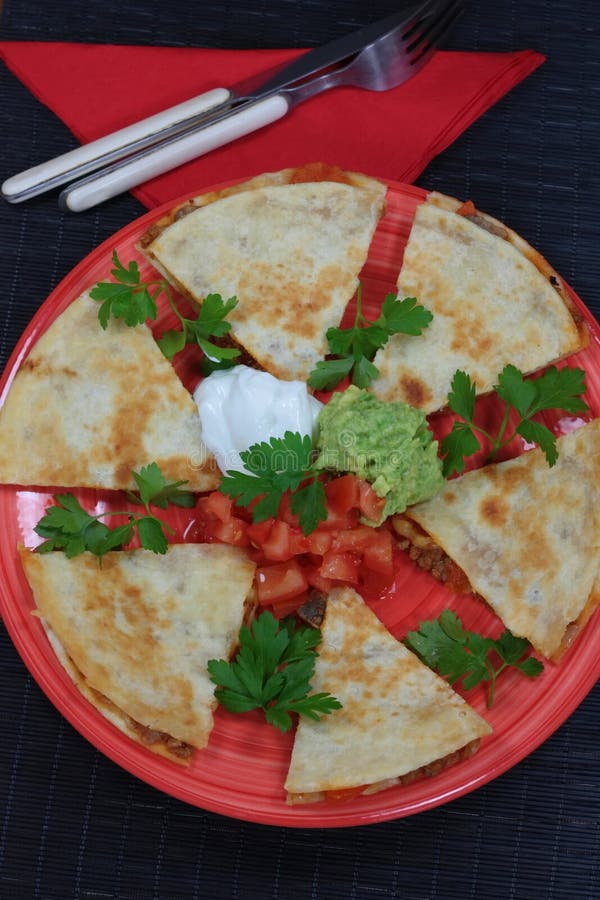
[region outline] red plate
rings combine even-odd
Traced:
[[[0,607],[6,626],[28,669],[56,707],[82,735],[120,766],[157,788],[199,807],[240,819],[278,825],[328,827],[364,824],[406,816],[442,804],[483,784],[510,768],[543,742],[577,707],[600,675],[600,611],[595,614],[559,667],[546,662],[544,674],[535,681],[507,671],[499,680],[493,710],[486,711],[483,689],[469,691],[468,700],[493,726],[493,735],[483,740],[477,755],[434,777],[343,802],[290,807],[285,804],[284,784],[293,737],[262,723],[257,713],[234,716],[219,708],[208,748],[196,752],[190,768],[179,767],[136,745],[104,719],[77,691],[57,660],[36,617],[32,616],[33,600],[16,552],[17,543],[33,546],[40,540],[33,531],[52,492],[1,486],[0,491],[0,572]],[[467,596],[457,596],[406,560],[399,565],[394,587],[371,604],[376,613],[399,639],[422,620],[436,616],[444,606],[451,606],[471,629],[495,636],[503,629],[498,619],[482,604]],[[138,259],[143,278],[151,269],[135,249],[135,243],[151,223],[174,204],[167,204],[132,223],[92,252],[59,285],[36,314],[17,345],[0,384],[0,404],[4,398],[20,362],[47,327],[85,289],[109,275],[111,252],[116,248],[122,260]],[[416,205],[426,197],[425,191],[391,182],[386,213],[379,225],[362,276],[366,314],[394,287]],[[590,346],[568,360],[586,370],[591,418],[600,414],[600,329],[579,299],[573,297],[591,332]],[[190,347],[176,360],[177,372],[191,390],[198,380],[198,355]],[[78,497],[89,509],[97,502],[112,505],[111,492],[76,491]],[[176,541],[184,538],[194,510],[176,510],[170,521],[177,526]],[[570,419],[553,420],[555,431],[565,431],[579,424]],[[163,311],[157,325],[161,331],[169,318]]]

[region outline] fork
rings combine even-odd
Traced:
[[[242,105],[215,115],[148,148],[136,153],[70,185],[60,194],[59,201],[64,209],[74,212],[86,210],[139,184],[280,119],[300,103],[326,90],[342,86],[353,86],[372,91],[384,91],[400,85],[426,65],[464,8],[465,0],[426,0],[409,21],[399,25],[367,45],[350,59],[335,68],[260,98],[250,98]]]

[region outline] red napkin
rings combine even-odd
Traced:
[[[148,208],[221,182],[314,161],[323,161],[376,176],[412,183],[432,159],[454,141],[477,118],[545,60],[541,54],[529,50],[511,53],[440,52],[413,79],[394,89],[378,93],[352,88],[330,90],[298,106],[284,119],[137,187],[134,193]],[[0,42],[0,56],[35,96],[56,113],[83,143],[217,86],[227,86],[256,73],[296,57],[302,50],[258,50],[244,51],[30,42]],[[31,166],[43,160],[31,159]]]

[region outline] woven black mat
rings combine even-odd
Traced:
[[[410,898],[414,900],[600,898],[600,686],[596,686],[569,720],[531,756],[492,783],[445,806],[405,820],[349,829],[301,830],[254,825],[220,817],[168,797],[127,774],[95,750],[61,718],[30,677],[2,627],[0,634],[2,737],[0,741],[0,899],[191,898]],[[599,177],[597,148],[600,143],[600,9],[594,0],[500,0],[496,3],[472,2],[448,44],[455,49],[513,50],[531,47],[547,54],[548,61],[488,113],[423,173],[418,184],[475,200],[480,207],[503,219],[541,250],[600,317]],[[253,5],[235,0],[219,2],[93,0],[46,3],[5,0],[0,22],[2,39],[76,41],[226,47],[316,45],[396,10],[393,0],[328,0],[261,0]],[[31,315],[63,276],[102,240],[143,212],[136,200],[125,195],[82,217],[62,215],[53,196],[15,207],[0,203],[0,362],[2,366]],[[2,146],[0,179],[76,144],[70,133],[11,74],[4,73],[0,96]]]

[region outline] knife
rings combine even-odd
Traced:
[[[224,131],[226,137],[215,143],[212,134],[208,137],[207,148],[192,154],[191,158],[275,121],[287,112],[289,104],[277,92],[349,57],[390,30],[404,24],[408,31],[419,24],[422,14],[431,3],[412,3],[405,6],[402,12],[394,14],[304,54],[287,65],[281,65],[227,88],[219,87],[8,178],[0,188],[3,198],[12,203],[22,202],[129,157],[144,158],[144,152],[158,146],[167,145],[222,121],[239,109],[240,113]],[[267,102],[257,108],[258,101]],[[136,183],[153,176],[149,174]],[[67,208],[74,208],[67,202]]]

